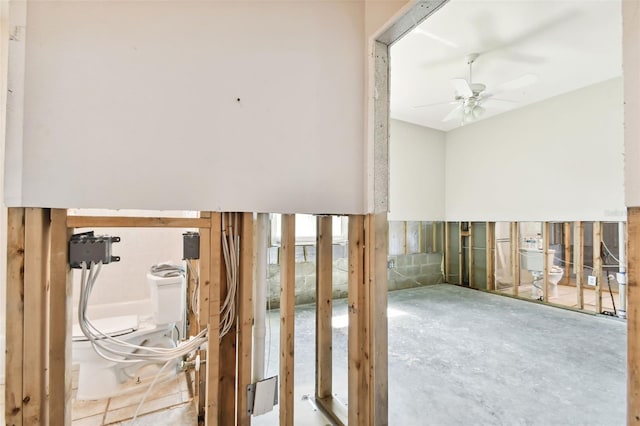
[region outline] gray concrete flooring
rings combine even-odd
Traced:
[[[393,292],[389,294],[389,424],[402,426],[421,425],[624,425],[626,399],[626,323],[610,318],[593,316],[445,284]],[[296,425],[326,425],[331,423],[316,411],[307,396],[313,394],[314,373],[315,309],[314,305],[296,306],[295,375]],[[334,301],[334,395],[346,405],[347,385],[347,349],[346,306],[344,299]],[[268,375],[278,375],[278,310],[269,312],[271,344],[267,349],[269,356]],[[254,425],[277,425],[277,406],[274,412],[255,418]]]

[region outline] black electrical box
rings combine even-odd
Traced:
[[[183,235],[183,259],[188,260],[199,259],[200,241],[200,237],[199,233],[195,232],[184,232]]]
[[[120,257],[116,256],[112,256],[112,243],[121,241],[119,237],[107,236],[96,236],[93,231],[72,235],[69,244],[69,263],[72,268],[81,269],[83,261],[89,269],[92,262],[96,264],[100,262],[106,264],[119,261]]]

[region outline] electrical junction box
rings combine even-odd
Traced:
[[[274,376],[257,382],[247,386],[247,414],[257,416],[264,414],[272,410],[274,406],[278,404],[278,395],[277,391],[278,385],[278,377]]]
[[[597,280],[595,276],[589,275],[591,276],[588,276],[587,284],[591,286],[596,286],[597,284]]]
[[[78,234],[74,234],[69,241],[69,263],[72,268],[81,269],[84,261],[89,269],[92,262],[96,264],[100,262],[106,264],[119,261],[120,257],[116,256],[112,256],[112,243],[121,241],[119,237],[107,236],[95,236],[93,231]]]
[[[183,235],[183,260],[195,259],[199,259],[200,239],[199,233],[195,232],[184,232]]]

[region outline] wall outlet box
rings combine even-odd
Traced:
[[[597,280],[595,276],[591,275],[589,276],[588,277],[587,284],[591,286],[596,286],[597,284]]]
[[[261,415],[273,410],[273,408],[278,402],[278,377],[274,376],[257,382],[258,383],[247,385],[247,414],[255,416]]]

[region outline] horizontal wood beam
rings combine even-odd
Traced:
[[[163,217],[142,217],[102,216],[67,216],[67,227],[72,228],[103,227],[129,227],[152,228],[210,228],[210,220],[205,218],[185,218]]]

